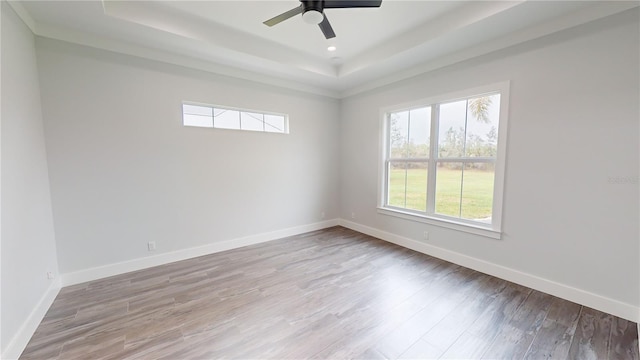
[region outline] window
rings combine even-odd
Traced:
[[[506,118],[508,95],[508,83],[480,88],[383,111],[383,162],[381,178],[381,212],[461,230],[499,238],[502,200],[502,191],[506,136]]]
[[[187,103],[183,103],[183,125],[187,126],[242,130],[281,133],[288,133],[288,116],[281,114],[276,114],[259,112],[219,107],[218,106],[202,105]]]

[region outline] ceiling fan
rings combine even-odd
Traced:
[[[336,36],[330,23],[323,11],[325,9],[350,8],[367,8],[380,7],[382,0],[324,0],[316,1],[300,0],[301,4],[297,7],[274,17],[264,22],[265,25],[271,27],[296,15],[301,14],[305,22],[312,24],[318,24],[326,39],[334,38]]]

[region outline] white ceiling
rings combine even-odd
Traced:
[[[536,38],[638,6],[638,1],[421,1],[383,0],[381,8],[339,9],[324,10],[338,36],[327,41],[317,26],[306,24],[297,16],[271,28],[263,25],[263,21],[299,5],[297,0],[268,1],[105,1],[10,1],[14,8],[37,35],[145,57],[223,74],[339,98],[515,44]],[[334,45],[339,49],[334,52],[327,51],[327,45]]]

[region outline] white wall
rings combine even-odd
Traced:
[[[1,224],[1,350],[3,358],[16,357],[37,326],[49,305],[46,301],[57,293],[56,283],[46,278],[46,271],[57,273],[57,261],[41,110],[39,86],[33,35],[17,16],[6,2],[2,1],[1,40],[2,46],[1,69],[2,73],[1,88],[2,103],[1,118]]]
[[[346,99],[342,102],[341,119],[342,146],[341,151],[341,218],[350,219],[352,211],[356,213],[356,223],[399,236],[427,243],[443,249],[510,269],[571,287],[612,301],[630,309],[640,306],[638,201],[639,147],[639,41],[638,10],[630,11],[495,53],[458,64],[364,94]],[[379,108],[505,80],[511,80],[511,94],[503,218],[503,239],[495,240],[387,216],[376,213],[378,168]],[[421,240],[424,229],[430,231],[429,241]],[[624,184],[610,183],[610,177],[623,179]]]
[[[37,46],[58,253],[61,273],[69,273],[262,233],[319,222],[324,211],[328,220],[338,217],[338,128],[339,106],[337,100],[301,94],[291,91],[57,41],[39,38]],[[182,127],[181,101],[189,101],[290,114],[290,135]],[[157,250],[154,254],[147,251],[147,241],[157,241]]]

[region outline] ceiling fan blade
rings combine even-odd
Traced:
[[[336,36],[332,27],[329,22],[325,14],[323,21],[319,24],[319,26],[324,35],[326,39],[330,39],[335,37]]]
[[[382,0],[324,0],[324,9],[335,8],[359,8],[376,7],[380,7]]]
[[[294,16],[302,13],[305,7],[301,4],[300,6],[285,12],[270,19],[263,22],[265,25],[270,26],[270,27],[280,23]]]

